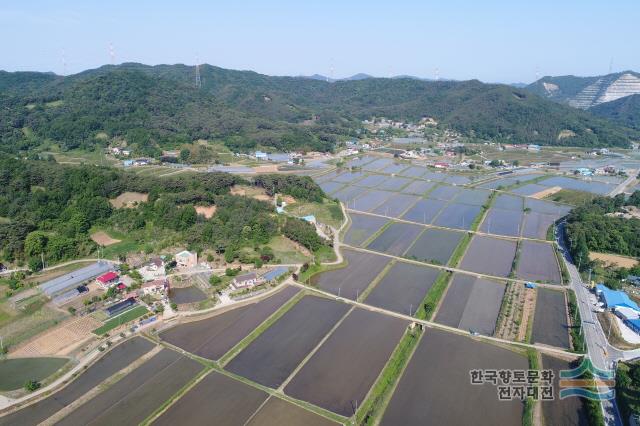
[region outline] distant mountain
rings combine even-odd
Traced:
[[[618,99],[614,101],[603,103],[592,107],[589,111],[596,115],[613,120],[625,126],[640,130],[640,94],[635,94]]]
[[[531,92],[543,97],[581,109],[588,109],[597,105],[640,93],[640,74],[632,71],[626,71],[602,76],[588,77],[565,76],[555,77],[544,77],[525,88]]]
[[[128,63],[115,66],[110,65],[64,77],[43,73],[0,73],[0,150],[15,152],[26,151],[55,142],[65,149],[81,148],[88,149],[105,144],[105,137],[126,140],[138,154],[155,155],[164,147],[174,148],[197,139],[219,140],[238,152],[267,146],[278,150],[330,150],[338,140],[357,136],[363,119],[383,116],[391,119],[417,121],[424,117],[434,117],[442,127],[451,128],[471,138],[547,145],[590,146],[627,146],[630,139],[640,139],[640,132],[510,86],[469,81],[424,81],[404,78],[394,79],[369,78],[329,82],[309,78],[268,76],[249,71],[235,71],[208,65],[200,65],[201,87],[195,88],[195,67],[183,65],[147,65]]]

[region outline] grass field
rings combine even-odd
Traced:
[[[282,236],[277,236],[272,239],[268,245],[273,251],[275,259],[279,259],[282,264],[303,263],[309,261],[309,257],[299,251],[294,243],[290,240]]]
[[[45,296],[38,295],[34,295],[19,302],[15,306],[6,298],[0,299],[0,334],[3,338],[4,347],[14,347],[34,336],[58,324],[69,315],[57,310],[47,307]]]
[[[0,380],[0,391],[9,391],[21,388],[27,381],[32,380],[40,382],[53,374],[65,365],[69,360],[65,358],[18,358],[14,359],[9,359],[0,361],[0,376],[3,380]]]
[[[587,203],[597,197],[597,194],[586,192],[574,190],[566,189],[562,189],[555,193],[544,198],[545,199],[577,206]]]
[[[103,326],[100,327],[93,331],[94,334],[101,335],[106,333],[113,329],[118,327],[121,325],[134,320],[146,314],[149,311],[143,306],[137,306],[105,322]]]
[[[344,219],[341,208],[337,203],[328,200],[323,203],[295,203],[286,207],[285,210],[290,213],[300,217],[310,215],[314,215],[318,222],[331,226],[337,229],[340,227]]]

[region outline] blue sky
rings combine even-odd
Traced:
[[[343,77],[362,72],[378,76],[407,74],[433,78],[438,68],[440,77],[459,79],[477,78],[489,82],[531,82],[538,75],[595,75],[607,73],[612,59],[614,72],[629,69],[640,71],[640,52],[636,46],[640,37],[640,2],[636,0],[474,1],[449,0],[437,1],[280,1],[157,1],[141,0],[78,1],[2,0],[0,11],[0,69],[51,71],[63,74],[63,51],[68,74],[110,63],[109,44],[114,46],[116,63],[132,61],[150,64],[205,62],[231,69],[249,69],[272,75],[306,75],[318,73]]]

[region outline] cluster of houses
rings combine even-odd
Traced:
[[[625,292],[612,290],[602,284],[596,284],[596,293],[603,304],[605,308],[609,309],[630,329],[637,334],[640,335],[640,308]]]
[[[624,169],[616,167],[612,165],[607,165],[607,166],[596,168],[587,168],[583,167],[575,169],[574,172],[577,175],[583,176],[587,177],[595,175],[613,175],[624,171]]]

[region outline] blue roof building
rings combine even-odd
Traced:
[[[270,271],[264,274],[263,277],[266,281],[271,281],[275,280],[289,271],[287,267],[284,267],[280,266],[282,267],[277,267]]]
[[[268,154],[264,152],[260,151],[256,151],[255,154],[255,158],[261,160],[267,160],[268,158]]]
[[[632,300],[629,297],[625,292],[621,291],[615,291],[610,289],[602,284],[597,284],[596,291],[600,296],[602,300],[605,304],[607,308],[624,307],[630,308],[640,312],[640,307]]]
[[[314,224],[316,223],[316,219],[314,215],[308,215],[300,218],[304,220],[307,222]]]
[[[625,324],[635,332],[638,334],[640,334],[640,319],[631,319],[629,320],[624,320]]]

